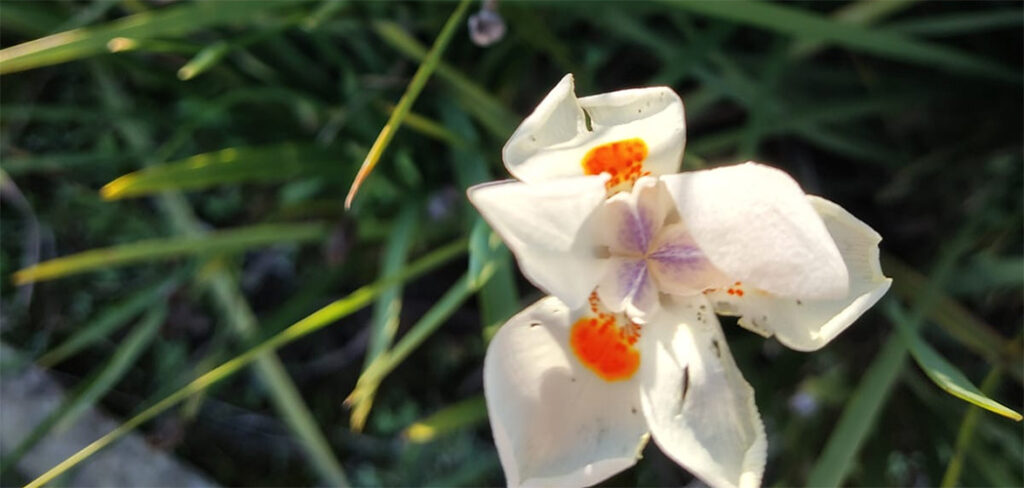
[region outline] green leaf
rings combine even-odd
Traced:
[[[907,326],[907,318],[897,303],[891,301],[886,303],[886,311],[892,320],[898,332],[919,366],[933,382],[949,394],[980,407],[1019,422],[1023,417],[1013,410],[993,400],[980,391],[962,372],[944,358],[920,338],[914,328]]]
[[[54,428],[60,429],[75,421],[80,415],[93,405],[116,385],[146,349],[155,337],[167,314],[166,306],[160,306],[151,310],[124,339],[105,364],[90,374],[62,404],[35,427],[13,451],[5,455],[0,471],[5,471]]]
[[[91,321],[75,329],[74,333],[63,342],[42,356],[36,361],[40,366],[49,368],[74,355],[108,336],[130,320],[148,308],[159,299],[164,298],[179,284],[182,276],[174,276],[160,283],[133,294],[126,299],[106,307],[104,312]]]
[[[285,242],[298,242],[319,241],[326,237],[329,229],[321,224],[266,224],[191,236],[147,240],[111,247],[91,250],[47,261],[15,272],[13,276],[14,283],[19,284],[54,279],[70,275],[146,261],[183,256],[215,254],[244,251],[250,248]]]
[[[280,0],[238,0],[227,2],[197,2],[172,6],[152,12],[145,12],[127,17],[99,26],[71,30],[48,36],[0,50],[0,75],[85,58],[108,52],[110,41],[122,38],[130,40],[178,36],[209,27],[220,25],[242,25],[259,21],[274,19],[275,11],[295,5],[295,2]]]
[[[391,346],[399,325],[400,314],[402,307],[402,286],[396,285],[383,291],[375,302],[366,354],[364,362],[364,370],[381,354]],[[406,263],[416,230],[421,208],[417,201],[410,201],[404,205],[398,216],[394,220],[381,262],[381,277],[391,276],[399,272]]]
[[[724,1],[670,1],[672,5],[704,15],[742,24],[758,27],[793,36],[803,40],[834,43],[855,51],[859,51],[895,60],[913,63],[928,67],[937,67],[960,73],[968,73],[1016,82],[1021,78],[1019,74],[993,61],[950,48],[921,41],[887,30],[866,28],[855,24],[831,20],[814,13],[784,4],[750,0]]]
[[[479,395],[448,406],[412,424],[403,431],[403,437],[414,443],[426,443],[457,430],[474,426],[487,420],[486,402],[483,396]]]
[[[285,143],[268,146],[255,146],[223,149],[218,151],[200,154],[178,161],[153,166],[121,176],[102,187],[100,193],[104,199],[111,200],[149,195],[157,192],[171,190],[195,190],[228,183],[285,181],[312,174],[329,174],[338,170],[337,151],[319,147]]]
[[[265,353],[279,348],[320,329],[366,306],[382,291],[398,283],[402,283],[415,278],[449,261],[466,250],[465,241],[457,241],[438,249],[410,264],[401,273],[359,288],[343,298],[333,302],[302,319],[286,329],[204,374],[185,386],[123,423],[114,430],[76,452],[26,485],[26,488],[39,488],[46,484],[147,421],[186,399],[233,375],[258,359]]]
[[[439,64],[441,56],[454,34],[462,24],[462,20],[470,4],[470,0],[462,0],[446,22],[430,50],[424,58],[408,85],[404,93],[367,154],[353,182],[345,201],[345,207],[350,208],[353,200],[361,185],[373,170],[425,85]]]

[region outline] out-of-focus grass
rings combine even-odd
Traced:
[[[96,404],[130,420],[121,434],[161,410],[183,435],[167,447],[223,484],[297,485],[323,479],[324,464],[287,437],[289,420],[259,381],[222,381],[260,353],[281,346],[281,381],[293,384],[329,451],[356,485],[500,485],[501,473],[486,424],[480,422],[481,367],[488,331],[538,295],[462,196],[467,185],[504,176],[499,149],[516,124],[567,70],[574,70],[580,95],[651,84],[669,84],[685,98],[688,128],[687,169],[753,159],[786,168],[810,191],[838,202],[881,232],[894,284],[889,307],[910,310],[919,340],[943,361],[904,361],[905,349],[889,322],[902,316],[871,311],[826,349],[813,354],[794,353],[724,323],[738,363],[755,390],[769,435],[767,484],[794,485],[814,481],[851,485],[1024,484],[1022,426],[945,394],[928,379],[944,361],[974,385],[998,371],[981,391],[1012,410],[1021,411],[1022,245],[1022,8],[1017,3],[615,2],[500,3],[509,34],[490,48],[474,46],[459,22],[429,78],[414,76],[457,4],[377,2],[6,2],[0,20],[0,164],[32,210],[0,213],[3,340],[66,377],[81,406]],[[468,242],[469,260],[434,267],[421,279],[372,287],[380,297],[374,312],[315,315],[316,333],[302,339],[281,330],[345,295],[370,303],[364,284],[415,267],[416,259],[453,240]],[[635,467],[610,484],[680,485],[690,476],[653,451]],[[405,117],[397,131],[348,212],[342,199],[383,127]],[[36,284],[29,302],[16,298],[15,271],[58,267],[85,256],[86,272]],[[943,279],[936,279],[937,259],[952,237],[969,228],[974,237]],[[355,434],[342,400],[352,391],[365,429]],[[30,228],[39,229],[42,264],[26,253]],[[166,306],[167,314],[152,342],[143,328]],[[415,114],[399,100],[416,78]],[[227,403],[240,413],[225,419],[205,398]],[[103,249],[129,252],[115,269]],[[82,371],[109,372],[98,383]]]

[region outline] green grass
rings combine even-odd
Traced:
[[[473,45],[464,26],[479,2],[105,2],[2,2],[0,21],[0,193],[5,211],[0,214],[1,340],[16,352],[0,370],[5,378],[33,358],[68,386],[65,403],[18,448],[18,455],[94,405],[124,423],[44,474],[23,472],[5,455],[0,484],[47,482],[133,429],[152,432],[155,417],[178,426],[182,435],[165,448],[222,485],[478,486],[503,483],[482,403],[480,372],[487,341],[499,325],[541,294],[521,277],[510,254],[464,199],[468,185],[506,177],[500,149],[517,124],[567,70],[575,73],[579,95],[654,84],[672,86],[684,99],[687,115],[686,169],[755,159],[788,170],[809,191],[839,203],[882,233],[883,267],[895,283],[885,301],[823,350],[809,354],[792,352],[723,321],[736,361],[753,388],[769,434],[767,485],[1024,485],[1024,426],[1010,419],[1022,411],[1024,166],[1022,73],[1023,9],[1014,2],[540,2],[500,2],[509,33],[490,48]],[[637,465],[607,484],[682,486],[692,478],[650,449]]]

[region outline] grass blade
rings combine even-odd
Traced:
[[[358,380],[355,388],[345,400],[345,404],[352,408],[351,423],[353,430],[361,430],[364,426],[375,395],[383,379],[403,362],[406,358],[450,317],[464,301],[477,291],[479,285],[489,279],[495,268],[495,263],[491,262],[484,266],[483,276],[478,279],[475,286],[471,285],[469,274],[465,274],[419,319],[393,348],[381,355],[367,367]]]
[[[216,254],[243,251],[250,248],[284,242],[301,242],[322,240],[328,233],[328,228],[320,224],[265,224],[195,236],[145,240],[133,243],[87,251],[47,261],[15,272],[13,276],[14,283],[18,285],[33,282],[53,279],[103,268],[110,268],[145,261],[190,255]]]
[[[980,390],[958,369],[939,354],[919,337],[916,331],[907,326],[907,319],[902,310],[893,302],[889,302],[889,315],[895,319],[894,323],[902,339],[919,366],[933,382],[949,394],[982,408],[1019,422],[1023,418],[1020,414],[988,397]]]
[[[783,4],[749,0],[725,1],[672,1],[672,5],[700,14],[746,25],[764,28],[804,40],[835,43],[849,49],[895,60],[918,64],[927,67],[938,67],[960,73],[971,73],[976,75],[1010,81],[1020,81],[1020,75],[993,61],[942,46],[920,41],[891,31],[866,28],[855,24],[835,21],[804,10]]]
[[[51,430],[73,422],[87,409],[94,404],[116,385],[128,370],[133,366],[140,355],[144,352],[155,337],[167,314],[166,306],[160,306],[150,311],[121,343],[107,362],[88,377],[80,385],[65,401],[30,432],[13,451],[4,456],[3,462],[0,466],[0,472],[5,471],[13,465]]]
[[[368,305],[380,292],[389,287],[415,278],[443,264],[464,252],[466,248],[465,241],[457,241],[434,251],[407,266],[401,274],[383,279],[355,290],[344,298],[334,301],[243,353],[200,376],[190,383],[129,419],[114,430],[78,451],[28,484],[25,488],[39,488],[107,446],[142,424],[184,400],[233,375],[258,359],[263,354],[277,349],[324,327]]]
[[[63,342],[43,355],[36,361],[38,365],[48,368],[57,364],[106,337],[133,318],[148,308],[159,299],[164,298],[179,284],[181,277],[175,276],[163,282],[137,293],[122,301],[107,307],[104,313],[86,324],[76,328],[75,332]]]
[[[194,190],[227,183],[285,181],[313,173],[327,174],[336,168],[336,152],[317,147],[287,143],[278,145],[231,148],[200,154],[182,160],[153,166],[121,176],[102,187],[99,192],[104,199],[112,200],[149,195],[157,192],[171,190]]]
[[[958,432],[953,455],[948,464],[940,485],[944,488],[951,488],[957,486],[963,466],[964,459],[973,441],[976,428],[981,417],[981,408],[968,407]],[[992,369],[983,381],[981,387],[982,393],[991,393],[1002,378],[998,367]]]
[[[487,420],[486,402],[482,394],[448,406],[414,423],[404,430],[402,436],[413,443],[427,443],[456,430],[474,426]]]
[[[398,328],[402,303],[402,286],[396,285],[383,291],[375,302],[371,331],[364,363],[364,369],[381,354],[392,345],[395,334]],[[413,201],[404,206],[392,226],[390,235],[382,259],[380,276],[390,276],[400,271],[406,262],[413,238],[416,232],[420,206],[417,202]]]
[[[458,27],[462,25],[462,21],[470,4],[470,0],[462,0],[451,15],[443,27],[434,44],[413,76],[403,95],[369,151],[353,182],[345,201],[345,207],[349,208],[360,186],[374,168],[410,109],[439,63],[441,56]]]
[[[145,12],[127,17],[99,26],[70,30],[0,50],[0,74],[6,74],[80,59],[108,52],[108,43],[116,38],[142,39],[177,36],[212,26],[227,24],[245,24],[262,18],[273,19],[273,11],[294,5],[296,3],[280,0],[240,0],[228,2],[197,2],[168,7],[154,12]]]

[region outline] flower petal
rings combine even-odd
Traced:
[[[572,315],[569,309],[553,296],[537,302],[511,319],[496,334],[489,346],[484,365],[484,386],[490,420],[501,463],[509,485],[586,486],[597,483],[633,465],[647,439],[645,422],[640,412],[638,374],[627,380],[610,382],[600,378],[580,363],[569,348],[569,334]]]
[[[648,256],[648,268],[661,292],[679,295],[693,295],[706,289],[722,286],[730,281],[719,270],[715,268],[699,248],[682,223],[674,223],[663,228],[656,239]]]
[[[612,255],[641,257],[647,254],[654,239],[658,234],[665,220],[670,204],[655,178],[646,177],[638,180],[632,191],[619,193],[609,198],[599,211],[598,220],[595,224],[599,243],[606,245]]]
[[[764,429],[754,401],[754,391],[744,379],[733,361],[717,320],[701,295],[687,300],[665,305],[664,311],[645,327],[639,344],[645,360],[641,363],[640,374],[642,378],[641,401],[652,437],[664,453],[712,487],[747,487],[760,485],[766,458],[766,439]]]
[[[605,198],[604,177],[591,176],[567,178],[528,184],[508,180],[474,186],[466,192],[470,200],[495,231],[499,234],[516,257],[523,274],[540,289],[558,297],[574,308],[582,307],[604,273],[605,263],[596,257],[592,231],[588,224],[595,209]]]
[[[867,225],[830,201],[809,195],[808,200],[822,218],[842,256],[850,275],[850,291],[844,298],[830,300],[818,300],[783,298],[756,291],[739,294],[719,291],[709,296],[719,313],[742,316],[738,323],[751,330],[767,336],[774,333],[781,343],[795,350],[810,351],[823,347],[878,301],[890,287],[891,279],[884,276],[880,267],[878,245],[882,237]]]
[[[624,313],[628,316],[639,321],[646,321],[646,316],[655,312],[659,306],[659,292],[647,268],[647,262],[643,259],[612,257],[605,276],[598,285],[597,292],[601,301],[608,310],[615,313]]]
[[[824,299],[844,297],[849,290],[849,276],[839,251],[821,220],[796,182],[782,171],[755,162],[662,177],[683,221],[696,242],[714,265],[732,279],[779,296]]]
[[[639,176],[643,173],[657,175],[678,172],[685,141],[685,126],[682,100],[668,87],[659,87],[624,90],[578,99],[575,94],[573,76],[569,74],[565,76],[516,130],[503,148],[503,158],[510,173],[525,183],[560,177],[584,174],[584,161],[591,150],[602,145],[641,138],[646,153]]]

